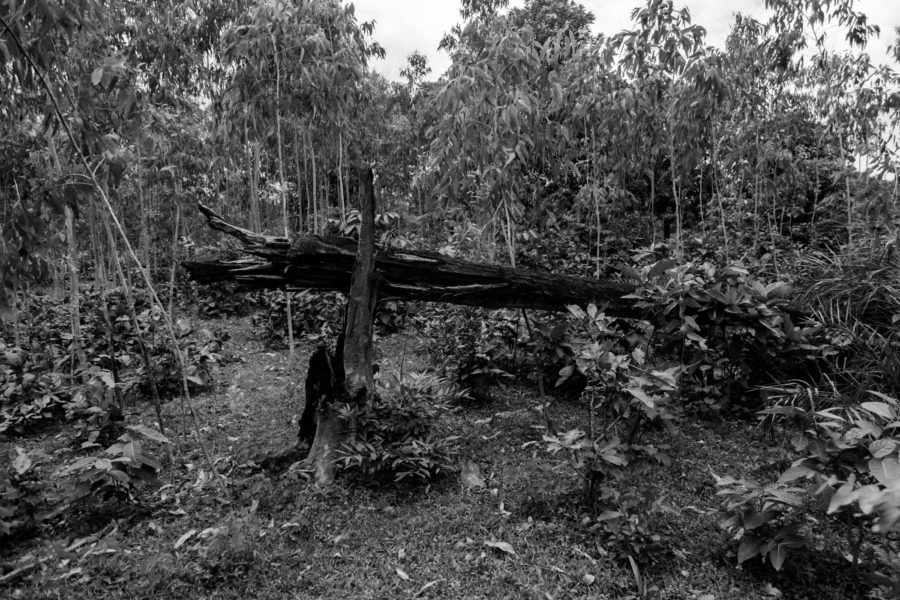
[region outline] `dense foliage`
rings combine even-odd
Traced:
[[[360,171],[373,164],[377,175],[379,243],[397,248],[429,248],[451,256],[634,284],[630,298],[646,318],[614,319],[593,303],[555,316],[434,306],[421,309],[388,298],[375,308],[379,337],[412,331],[423,337],[436,374],[385,377],[372,410],[341,412],[355,436],[338,450],[342,469],[369,479],[427,482],[457,469],[458,437],[440,427],[453,405],[479,411],[507,384],[534,386],[543,426],[534,444],[580,479],[581,527],[632,569],[642,598],[649,595],[641,575],[667,552],[664,536],[653,530],[648,501],[625,483],[653,465],[671,466],[676,454],[666,438],[690,419],[753,420],[792,457],[767,473],[714,473],[724,529],[734,542],[737,563],[782,571],[820,535],[839,531],[854,569],[867,561],[866,542],[887,553],[900,527],[900,279],[897,125],[900,121],[900,78],[891,67],[874,63],[864,48],[881,31],[849,0],[767,0],[764,22],[737,14],[724,48],[707,45],[705,30],[671,0],[644,0],[633,10],[631,28],[611,37],[590,33],[595,16],[573,0],[529,1],[509,10],[504,0],[462,0],[461,20],[440,42],[452,65],[432,82],[424,54],[410,55],[398,83],[371,72],[369,62],[384,55],[373,23],[358,22],[353,6],[338,0],[113,3],[0,0],[0,439],[24,440],[65,422],[74,446],[65,462],[19,446],[0,474],[0,540],[21,539],[51,525],[64,510],[133,504],[163,469],[156,450],[171,451],[161,405],[180,395],[211,473],[199,474],[228,488],[203,444],[189,393],[214,389],[227,336],[196,321],[248,315],[271,351],[298,340],[332,340],[340,331],[346,304],[341,294],[196,288],[178,269],[181,259],[238,256],[203,225],[194,207],[199,200],[243,227],[275,234],[359,234]],[[245,560],[244,531],[257,526],[254,508],[209,537],[204,556]],[[71,485],[65,498],[53,497],[35,472],[50,463]],[[583,423],[557,430],[551,409],[562,401],[583,409]],[[152,399],[158,428],[127,422],[124,408]],[[822,31],[840,32],[850,49],[834,52]],[[878,580],[884,590],[900,588],[896,574]]]

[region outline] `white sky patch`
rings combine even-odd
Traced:
[[[435,79],[449,67],[450,61],[446,53],[437,51],[438,43],[454,24],[461,22],[458,0],[352,0],[359,21],[376,20],[374,37],[386,50],[386,59],[374,61],[371,66],[377,72],[392,80],[400,80],[400,70],[406,65],[406,58],[417,49],[427,56],[432,71],[428,79]],[[764,21],[766,15],[764,0],[675,0],[676,9],[687,5],[694,23],[706,27],[708,43],[722,48],[736,12]],[[875,62],[882,62],[897,68],[897,64],[888,58],[887,49],[896,39],[895,27],[900,26],[900,0],[858,0],[856,8],[866,14],[871,22],[881,27],[881,36],[872,42],[867,49]],[[582,0],[581,4],[595,15],[593,32],[613,35],[631,26],[630,16],[633,9],[646,3],[638,0]],[[829,42],[831,49],[840,50],[846,48],[842,32],[832,26]],[[512,0],[511,5],[520,6],[523,0]]]

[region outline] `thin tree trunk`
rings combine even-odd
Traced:
[[[306,222],[304,222],[301,214],[301,220],[299,233],[303,234],[308,232],[310,227],[310,215],[312,214],[311,201],[312,195],[310,186],[309,163],[309,148],[306,141],[306,137],[304,133],[303,138],[303,183],[306,194]]]
[[[312,175],[312,188],[311,201],[313,216],[313,234],[320,234],[319,227],[318,193],[316,159],[315,150],[313,146],[312,133],[308,131],[308,145],[310,154]]]
[[[72,351],[70,365],[72,381],[74,381],[78,368],[86,364],[86,358],[81,347],[82,339],[80,324],[80,284],[77,241],[75,237],[74,212],[70,204],[66,203],[64,207],[65,226],[67,245],[66,263],[70,274],[70,295],[69,299],[71,312]],[[56,171],[61,175],[62,169],[55,145],[55,141],[51,138],[48,147]]]
[[[258,193],[259,179],[259,152],[257,142],[251,142],[248,154],[248,172],[250,192],[250,212],[252,227],[258,231],[262,231],[262,224]]]
[[[729,242],[725,218],[724,204],[722,197],[722,190],[720,173],[719,168],[719,141],[718,132],[716,131],[713,136],[713,161],[715,191],[720,212],[720,224],[722,232],[726,263],[730,262]],[[736,197],[739,197],[741,192],[739,187]]]
[[[175,214],[175,223],[173,233],[172,256],[172,262],[169,283],[168,308],[168,312],[171,320],[173,317],[173,307],[175,291],[175,279],[178,254],[178,246],[181,215],[180,205],[176,199]]]
[[[345,222],[347,213],[343,184],[343,143],[342,132],[338,131],[338,171],[337,175],[338,181],[338,192],[341,215],[341,222]]]
[[[322,225],[324,230],[327,231],[328,224],[329,204],[330,180],[326,172],[325,184],[323,187],[323,194],[322,217]]]
[[[670,117],[669,149],[670,151],[670,162],[672,190],[675,204],[676,230],[676,251],[680,262],[684,257],[683,246],[683,228],[681,199],[677,187],[676,178],[675,157],[674,134],[671,130],[672,125]]]
[[[70,274],[70,294],[72,345],[71,375],[74,380],[78,367],[86,364],[85,356],[81,346],[82,338],[80,323],[80,287],[77,248],[74,226],[74,214],[70,205],[66,204],[64,209],[67,244],[67,262]]]
[[[146,268],[150,269],[150,241],[148,227],[148,218],[144,185],[144,179],[143,166],[140,143],[136,144],[136,157],[138,174],[136,180],[138,197],[139,223],[139,251],[142,263]]]
[[[104,291],[107,286],[107,278],[101,241],[100,241],[95,223],[98,209],[92,202],[90,209],[92,213],[90,218],[87,219],[89,228],[89,234],[91,242],[92,253],[94,265],[94,279],[96,284]]]
[[[286,180],[284,175],[283,142],[281,128],[280,95],[280,68],[279,53],[275,36],[273,34],[272,39],[274,51],[274,59],[276,70],[276,124],[277,154],[279,178],[279,186],[282,203],[282,219],[285,238],[290,239],[290,234]],[[292,294],[285,291],[287,327],[289,346],[289,371],[294,367],[294,338],[292,316]]]
[[[657,231],[655,213],[654,213],[656,198],[656,192],[655,185],[656,187],[655,169],[651,169],[649,178],[650,180],[650,193],[649,206],[650,228],[650,235],[652,244],[656,244],[656,237]]]
[[[296,229],[298,233],[303,233],[303,192],[305,188],[305,182],[302,176],[301,159],[303,152],[300,142],[299,130],[294,129],[294,137],[293,150],[295,162],[296,181],[297,191],[297,208]]]
[[[852,248],[853,235],[852,228],[852,201],[846,154],[843,137],[842,134],[839,139],[845,183],[846,193],[847,230],[847,244],[848,248]]]
[[[514,222],[513,221],[508,206],[508,201],[504,200],[505,223],[504,236],[506,238],[508,253],[510,261],[510,265],[514,268],[516,267],[515,234]]]
[[[151,392],[151,397],[153,404],[158,426],[161,433],[165,434],[164,420],[162,416],[161,401],[152,362],[137,318],[133,293],[129,282],[126,277],[117,253],[113,249],[111,253],[115,271],[123,289],[133,331],[137,340],[143,364],[148,380]],[[108,242],[112,248],[115,248],[115,239],[108,219],[104,213],[103,222],[107,235]]]

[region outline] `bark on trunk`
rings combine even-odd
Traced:
[[[313,371],[315,355],[309,364],[311,368],[307,375],[307,403],[312,389],[317,413],[315,435],[307,461],[319,485],[327,485],[333,482],[337,449],[346,440],[355,434],[356,423],[340,418],[340,407],[344,402],[364,409],[373,402],[374,382],[372,367],[372,336],[376,289],[374,227],[374,205],[373,174],[370,169],[365,177],[360,238],[352,274],[343,335],[339,338],[336,361],[342,366],[342,374],[326,355],[318,357],[316,366],[325,367],[326,373]]]

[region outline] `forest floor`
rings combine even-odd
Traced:
[[[428,486],[373,484],[342,476],[330,489],[320,490],[291,468],[310,343],[301,343],[291,369],[287,351],[266,349],[247,317],[203,322],[231,334],[225,350],[232,355],[219,369],[216,388],[193,399],[204,440],[233,491],[227,500],[217,489],[177,399],[165,405],[166,425],[174,428],[173,463],[162,468],[163,485],[142,493],[139,504],[73,513],[40,536],[0,550],[3,572],[22,571],[0,583],[0,596],[7,598],[318,598],[322,599],[405,598],[645,598],[710,600],[780,598],[865,598],[865,576],[846,563],[839,539],[813,539],[816,559],[793,555],[784,571],[736,567],[735,545],[717,524],[722,519],[713,474],[771,479],[788,456],[785,434],[768,437],[752,422],[683,419],[676,433],[653,432],[654,443],[671,445],[672,466],[656,465],[628,476],[621,486],[636,490],[646,501],[646,537],[660,535],[658,546],[634,570],[622,550],[584,524],[583,485],[561,456],[550,455],[541,439],[545,432],[537,391],[519,384],[494,389],[493,401],[455,410],[443,426],[460,436],[460,460],[475,462],[486,485],[466,487],[455,474]],[[426,339],[400,333],[377,340],[381,375],[400,372],[429,369]],[[72,434],[61,427],[38,436],[0,442],[0,456],[10,455],[14,447],[41,448],[50,456],[41,467],[49,478],[58,467],[53,458],[71,453]],[[558,430],[583,425],[587,411],[579,401],[559,401],[549,410]],[[153,423],[151,406],[142,402],[129,411],[128,422]]]

